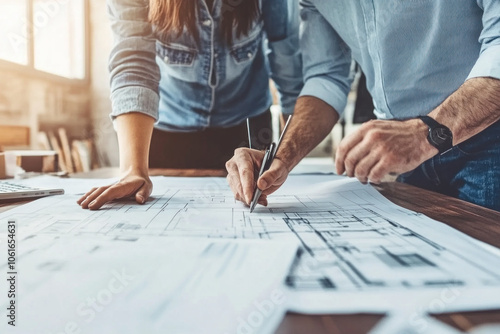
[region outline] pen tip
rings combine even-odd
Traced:
[[[250,207],[250,212],[251,214],[254,210],[257,204],[256,202],[254,203],[252,203]]]

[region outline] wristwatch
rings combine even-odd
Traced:
[[[432,118],[428,116],[419,116],[418,118],[422,120],[429,128],[427,139],[431,145],[437,148],[441,154],[449,150],[453,147],[453,135],[450,129],[444,125],[441,124]]]

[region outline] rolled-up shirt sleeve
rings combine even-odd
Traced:
[[[150,116],[158,121],[158,112],[159,100],[158,87],[160,79],[160,73],[158,65],[156,64],[155,39],[153,35],[152,26],[148,20],[149,0],[107,0],[107,6],[114,38],[114,43],[109,60],[109,65],[111,88],[112,111],[110,116],[113,120],[120,115],[132,112],[139,112]]]
[[[479,41],[481,44],[481,50],[479,58],[471,71],[467,79],[479,77],[490,77],[500,79],[500,1],[496,0],[477,0],[478,4],[483,11],[483,29],[480,36]]]
[[[300,0],[301,7],[300,14],[301,18],[300,39],[300,46],[302,54],[303,64],[304,86],[299,96],[312,96],[320,99],[334,108],[339,115],[342,115],[345,108],[352,81],[350,74],[351,60],[351,53],[349,48],[343,41],[335,30],[319,12],[310,0]]]
[[[267,55],[269,60],[271,75],[279,94],[282,112],[287,115],[292,114],[294,109],[297,98],[303,86],[302,67],[302,61],[299,46],[299,25],[298,0],[267,0],[263,2],[263,12],[264,26],[267,37]]]

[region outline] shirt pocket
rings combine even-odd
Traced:
[[[190,48],[179,44],[165,44],[161,42],[157,41],[156,46],[156,52],[160,59],[162,59],[165,64],[173,66],[186,67],[192,67],[194,63],[197,54],[196,50]]]
[[[200,82],[201,78],[201,68],[198,51],[182,44],[176,43],[164,43],[157,40],[156,45],[156,52],[158,60],[157,60],[162,76],[162,80],[165,80],[171,77],[187,82]]]
[[[261,46],[262,41],[261,34],[259,34],[253,38],[237,44],[232,46],[229,52],[231,56],[237,64],[240,64],[248,62],[254,59],[259,50]]]

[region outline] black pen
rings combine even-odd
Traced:
[[[288,126],[293,116],[289,116],[289,117],[282,132],[277,144],[273,142],[266,151],[262,161],[261,166],[257,180],[268,170],[269,170],[275,158],[284,136],[288,128]],[[257,181],[256,183],[253,198],[250,205],[250,213],[252,213],[255,208],[260,197],[263,192],[257,186]]]

